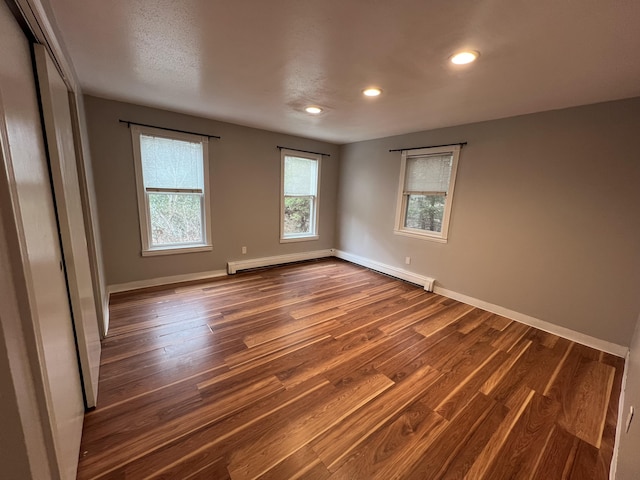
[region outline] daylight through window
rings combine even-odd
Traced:
[[[208,138],[137,126],[133,126],[132,131],[136,166],[141,234],[143,255],[160,253],[183,252],[188,250],[210,249],[208,203],[208,173],[207,162]]]
[[[282,192],[281,215],[281,241],[309,240],[318,238],[317,230],[318,192],[320,161],[320,155],[310,154],[301,154],[284,150],[282,150]]]
[[[452,196],[459,151],[459,146],[441,148],[430,148],[403,152],[402,161],[395,233],[443,240],[447,238]]]

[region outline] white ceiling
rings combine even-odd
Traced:
[[[57,22],[85,93],[338,143],[342,143],[640,95],[640,0],[107,0],[50,0]],[[481,51],[481,58],[470,66],[453,66],[447,59],[454,51],[467,48]],[[385,90],[379,98],[365,98],[360,91],[373,84]],[[309,104],[323,106],[324,112],[315,118],[302,110]]]

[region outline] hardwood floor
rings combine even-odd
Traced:
[[[200,284],[111,296],[111,330],[103,345],[98,407],[86,415],[78,476],[82,479],[339,479],[607,479],[612,456],[624,360],[339,260],[330,259],[241,274]]]

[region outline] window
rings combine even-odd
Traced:
[[[209,210],[208,166],[208,138],[194,135],[173,132],[160,129],[131,125],[133,142],[142,248],[143,256],[211,250]]]
[[[440,241],[446,241],[450,216],[453,192],[460,146],[428,148],[402,152],[401,170],[396,215],[395,233]]]
[[[294,152],[296,151],[281,150],[282,168],[281,222],[281,242],[301,241],[318,239],[318,231],[317,224],[319,199],[318,192],[321,155]]]

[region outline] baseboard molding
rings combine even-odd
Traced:
[[[329,257],[334,255],[334,249],[326,249],[322,250],[314,251],[245,260],[229,262],[227,271],[223,270],[217,270],[188,274],[169,276],[111,285],[107,286],[107,293],[110,294],[146,288],[185,282],[196,281],[225,276],[228,274],[233,274],[240,270],[277,265],[300,261]]]
[[[491,303],[435,285],[432,290],[436,293],[491,312],[570,340],[623,358],[627,355],[628,351],[627,347],[608,342],[531,316]],[[336,249],[335,256],[359,265],[420,285],[425,285],[427,281],[434,282],[431,278],[388,265],[363,257]]]
[[[625,358],[625,362],[618,408],[618,419],[616,427],[616,433],[614,447],[610,469],[610,474],[609,478],[612,480],[616,480],[618,457],[621,436],[625,425],[626,416],[624,416],[624,412],[626,389],[628,378],[628,372],[629,368],[631,351],[628,350]]]
[[[547,332],[590,347],[624,358],[628,351],[627,347],[619,345],[587,335],[525,314],[453,291],[436,286],[434,292],[439,294],[500,315]]]
[[[330,257],[334,255],[334,249],[324,249],[326,250],[321,250],[274,256],[235,261],[228,262],[227,273],[230,274],[234,274],[241,270],[279,265],[294,262]]]
[[[335,250],[335,256],[345,260],[397,278],[402,279],[415,284],[423,286],[428,291],[433,291],[435,279],[421,275],[399,268],[388,265],[363,257],[339,250]]]
[[[224,276],[243,270],[335,256],[342,259],[424,287],[425,289],[511,319],[584,345],[624,358],[628,353],[627,347],[602,340],[510,309],[463,294],[437,286],[433,278],[418,274],[344,251],[332,249],[314,251],[228,262],[227,271],[221,270],[210,271],[193,274],[177,275],[111,285],[107,287],[108,294],[183,282],[202,280]]]
[[[202,280],[219,277],[226,276],[227,272],[223,270],[215,270],[192,274],[188,274],[160,277],[146,280],[136,281],[119,284],[109,285],[107,288],[108,294],[118,293],[128,291],[177,283]]]
[[[106,305],[104,310],[103,311],[103,325],[101,330],[103,330],[103,334],[102,338],[104,339],[108,335],[110,318],[109,303],[109,299],[110,293],[107,288],[105,293],[106,299]]]

